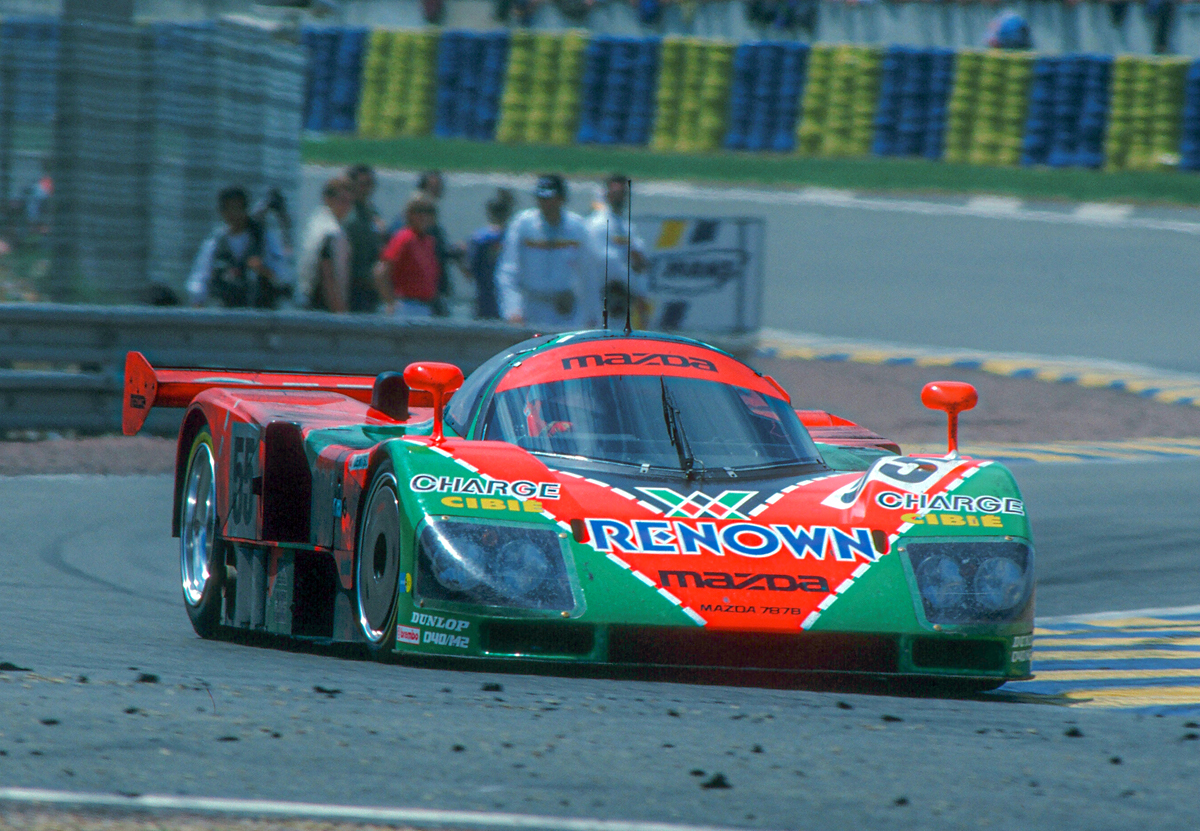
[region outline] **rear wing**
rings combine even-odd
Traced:
[[[801,421],[808,430],[814,441],[841,447],[859,447],[876,448],[899,454],[901,451],[898,443],[891,441],[856,423],[824,411],[814,410],[795,410]]]
[[[144,424],[153,407],[186,408],[197,395],[208,389],[221,387],[239,390],[282,390],[315,391],[339,393],[368,405],[375,406],[381,398],[394,402],[397,382],[404,384],[398,373],[384,373],[379,376],[322,374],[318,373],[278,373],[217,369],[189,368],[155,368],[140,352],[130,351],[126,358],[122,410],[122,427],[124,435],[135,435]],[[405,404],[422,407],[432,407],[432,397],[428,392],[416,390],[409,391],[404,387]],[[384,412],[401,420],[401,412],[389,405]]]

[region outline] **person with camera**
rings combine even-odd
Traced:
[[[282,244],[276,232],[248,212],[249,201],[246,191],[239,187],[229,187],[220,191],[217,202],[223,225],[204,242],[194,261],[187,283],[189,299],[193,306],[203,306],[213,299],[226,308],[275,309],[283,297],[290,296],[292,289],[286,278],[286,262]]]

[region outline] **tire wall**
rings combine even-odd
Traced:
[[[440,36],[433,30],[417,30],[401,31],[376,30],[360,42],[367,53],[360,62],[362,69],[357,123],[348,129],[365,137],[378,138],[428,135],[433,127],[433,110],[436,91],[435,70]],[[311,60],[319,60],[319,55],[313,54]]]
[[[1040,55],[1033,52],[763,41],[740,43],[692,37],[594,35],[585,31],[393,31],[328,26],[304,31],[311,64],[305,125],[310,129],[353,132],[372,137],[435,135],[505,143],[647,145],[657,151],[693,153],[726,150],[801,154],[814,157],[905,156],[977,165],[1035,165],[1140,170],[1171,166],[1200,170],[1200,61],[1146,56]]]
[[[723,145],[725,149],[786,152],[794,150],[796,142],[796,126],[799,113],[801,91],[804,87],[809,62],[810,46],[796,42],[779,43],[759,42],[739,44],[734,53],[729,108],[728,126]]]
[[[652,145],[655,149],[670,152],[703,152],[718,149],[725,137],[734,47],[731,43],[693,38],[664,38],[662,46],[662,63],[659,75],[656,99],[660,116],[655,123]]]
[[[586,34],[576,31],[561,33],[519,31],[512,32],[504,91],[500,99],[499,123],[496,129],[496,140],[507,143],[529,143],[567,145],[572,144],[578,124],[580,108],[580,83],[583,73]]]
[[[1182,150],[1181,142],[1184,111],[1185,78],[1195,76],[1200,60],[1190,66],[1186,60],[1175,58],[1139,58],[1120,56],[1113,64],[1111,122],[1106,145],[1106,166],[1113,170],[1127,169],[1136,170],[1153,169]],[[1194,153],[1189,153],[1191,170],[1198,166]],[[1191,125],[1199,127],[1193,118]]]

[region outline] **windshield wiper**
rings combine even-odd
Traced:
[[[681,468],[685,474],[686,480],[690,481],[693,476],[702,476],[703,468],[702,462],[700,471],[695,470],[696,460],[681,424],[679,409],[667,385],[665,377],[660,376],[662,400],[664,420],[666,424],[671,442],[677,452]]]

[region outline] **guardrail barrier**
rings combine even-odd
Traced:
[[[448,361],[469,372],[499,351],[533,335],[533,331],[501,323],[392,320],[375,316],[348,316],[309,312],[263,312],[27,303],[0,304],[0,430],[43,430],[120,433],[123,374],[126,352],[139,350],[155,365],[376,375],[386,370],[400,370],[414,360]],[[151,413],[145,430],[162,436],[176,433],[183,412],[157,409]],[[745,359],[756,341],[753,335],[704,338]]]
[[[23,303],[0,305],[0,425],[2,430],[72,430],[90,433],[120,432],[120,397],[126,352],[140,351],[155,365],[307,371],[373,375],[386,370],[400,370],[413,360],[443,360],[470,371],[495,353],[533,334],[529,331],[502,324],[424,321],[402,322],[373,317],[349,317],[307,312],[260,313],[255,311],[166,309]],[[154,411],[146,429],[169,436],[179,428],[179,411]]]

